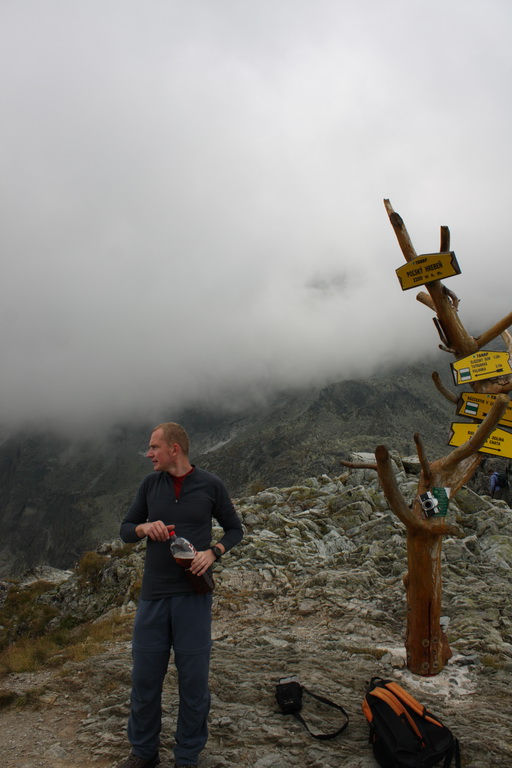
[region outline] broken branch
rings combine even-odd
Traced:
[[[436,387],[441,394],[448,400],[454,404],[458,404],[458,399],[457,395],[446,388],[443,384],[437,371],[432,372],[432,379]]]
[[[421,521],[412,511],[407,504],[398,487],[389,452],[385,446],[381,445],[376,448],[375,454],[377,461],[379,479],[385,495],[391,508],[408,529],[416,532],[422,528]]]
[[[424,478],[427,485],[431,484],[430,483],[431,477],[431,470],[429,462],[427,458],[425,450],[422,442],[419,433],[415,433],[414,438],[416,445],[417,453],[423,473]]]
[[[342,460],[339,463],[343,466],[356,469],[369,469],[377,471],[378,469],[377,464],[373,463],[353,462]]]
[[[401,216],[395,212],[390,203],[389,199],[384,199],[384,204],[402,252],[407,262],[411,261],[417,257],[417,254],[411,240]]]
[[[512,313],[509,313],[508,315],[485,332],[476,338],[479,350],[498,336],[503,334],[512,324]]]

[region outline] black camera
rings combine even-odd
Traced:
[[[297,676],[291,676],[293,677],[281,678],[276,686],[276,700],[283,714],[292,714],[300,711],[302,707],[302,687]]]
[[[418,496],[423,512],[423,516],[427,518],[435,515],[437,507],[439,502],[431,492],[428,491]]]

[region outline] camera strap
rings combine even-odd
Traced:
[[[313,738],[320,740],[328,740],[334,738],[342,733],[346,728],[349,722],[349,717],[345,709],[340,705],[324,697],[314,693],[298,683],[294,683],[297,687],[299,695],[297,699],[297,707],[281,708],[282,714],[292,714],[296,720],[302,724]],[[312,731],[300,713],[300,709],[302,704],[302,695],[305,693],[321,703],[336,709],[340,711],[343,715],[345,720],[341,726],[336,731],[327,733],[316,733]],[[280,698],[278,694],[278,703]]]

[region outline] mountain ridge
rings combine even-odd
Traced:
[[[339,462],[354,451],[373,452],[380,442],[403,455],[414,454],[414,432],[420,432],[428,457],[435,458],[446,453],[450,424],[456,409],[435,390],[429,375],[436,360],[362,380],[347,380],[320,387],[281,392],[239,408],[202,405],[161,413],[160,421],[172,419],[184,424],[191,438],[191,461],[221,476],[233,496],[264,487],[290,485],[304,477],[338,472]],[[68,569],[84,552],[117,535],[120,522],[143,477],[152,471],[148,461],[144,456],[152,424],[128,423],[114,426],[100,438],[81,439],[57,433],[22,432],[5,436],[0,446],[0,524],[5,534],[0,543],[0,576],[20,573],[39,564]]]

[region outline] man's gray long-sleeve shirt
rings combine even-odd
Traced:
[[[197,551],[203,551],[211,547],[212,519],[216,519],[225,532],[218,543],[223,544],[227,552],[243,538],[242,523],[220,478],[202,469],[194,468],[193,472],[185,477],[179,498],[176,498],[173,479],[169,473],[160,471],[147,476],[143,481],[121,525],[120,533],[122,540],[128,543],[141,541],[134,531],[139,524],[160,520],[167,525],[174,524],[176,534],[189,540]],[[155,599],[193,591],[193,586],[186,576],[181,566],[176,563],[170,551],[169,542],[158,542],[148,538],[141,595],[142,599]]]

